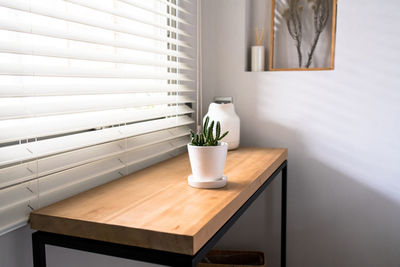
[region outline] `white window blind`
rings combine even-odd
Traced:
[[[26,224],[29,214],[33,210],[128,174],[184,151],[188,140],[189,127],[194,123],[192,104],[196,104],[195,78],[195,39],[194,16],[195,7],[191,1],[183,0],[128,0],[0,0],[0,235]]]

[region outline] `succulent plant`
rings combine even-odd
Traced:
[[[191,145],[198,146],[217,146],[219,141],[220,141],[230,132],[228,131],[221,135],[221,126],[219,121],[217,121],[216,126],[216,134],[214,139],[214,126],[215,122],[213,121],[212,121],[209,126],[209,117],[207,116],[204,123],[202,132],[198,133],[196,133],[192,131],[190,131],[191,137]]]

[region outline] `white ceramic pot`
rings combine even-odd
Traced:
[[[218,146],[194,146],[188,143],[188,150],[190,162],[192,170],[193,177],[197,180],[202,181],[208,181],[217,180],[223,177],[225,164],[227,153],[228,144],[224,142],[220,142]]]
[[[231,150],[239,147],[240,139],[240,119],[235,112],[234,105],[231,103],[223,104],[211,103],[209,107],[208,113],[204,116],[203,123],[204,125],[204,121],[207,116],[211,117],[210,118],[210,122],[214,120],[214,122],[219,121],[221,125],[221,134],[226,133],[224,132],[229,131],[228,135],[222,139],[222,141],[228,143],[228,149]],[[215,129],[214,132],[215,135]]]
[[[251,49],[251,71],[259,72],[260,71],[264,71],[265,67],[265,50],[264,46],[252,46]]]

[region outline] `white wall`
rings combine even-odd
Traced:
[[[371,266],[400,266],[400,67],[400,23],[398,19],[400,8],[398,1],[359,0],[339,1],[337,21],[336,66],[335,71],[315,72],[270,72],[256,73],[246,72],[246,2],[251,0],[203,0],[203,87],[204,93],[203,114],[214,95],[233,96],[237,111],[241,119],[242,145],[289,147],[288,232],[288,267]],[[279,183],[269,192],[234,228],[220,243],[220,247],[263,249],[268,252],[267,257],[272,266],[279,265]],[[271,228],[266,230],[263,225]]]

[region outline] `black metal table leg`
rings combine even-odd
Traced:
[[[282,170],[282,177],[281,208],[281,267],[286,267],[286,238],[287,218],[287,161]]]
[[[33,259],[33,266],[36,267],[46,267],[46,259],[45,248],[45,244],[44,240],[42,240],[38,232],[36,232],[32,234],[32,239]]]

